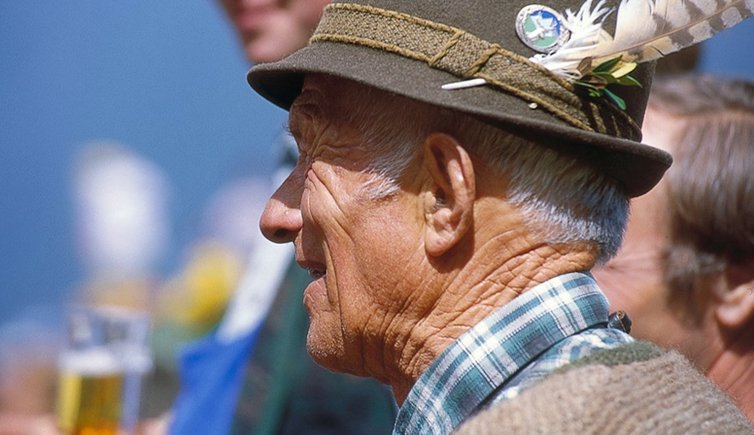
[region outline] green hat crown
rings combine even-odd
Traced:
[[[259,65],[251,70],[248,77],[252,87],[275,104],[287,109],[300,91],[304,74],[315,73],[333,75],[473,116],[485,122],[515,131],[534,133],[550,146],[590,162],[623,184],[627,193],[633,196],[646,192],[658,181],[671,162],[668,154],[640,143],[640,124],[646,104],[653,65],[642,65],[633,73],[644,86],[613,90],[625,102],[625,111],[608,98],[594,98],[570,81],[531,61],[537,53],[521,28],[548,44],[554,39],[566,39],[562,33],[532,31],[531,20],[522,23],[521,10],[546,11],[541,13],[546,30],[560,23],[548,19],[559,11],[578,10],[582,4],[563,1],[534,5],[524,1],[487,0],[455,2],[443,0],[374,0],[333,3],[326,8],[321,21],[308,46],[280,62]],[[453,88],[445,85],[469,81],[482,86]],[[611,24],[605,20],[603,26],[608,30]]]

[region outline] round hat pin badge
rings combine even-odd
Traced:
[[[564,25],[564,20],[561,14],[550,7],[535,4],[526,6],[519,11],[516,20],[516,31],[518,36],[524,44],[536,51],[542,53],[549,53],[554,51],[561,47],[570,38],[570,32]]]

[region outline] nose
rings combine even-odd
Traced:
[[[285,243],[292,242],[302,227],[302,217],[300,209],[301,190],[301,184],[296,181],[299,177],[295,169],[272,196],[267,203],[260,219],[260,228],[264,236],[271,241],[277,243]]]

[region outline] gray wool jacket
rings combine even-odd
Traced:
[[[664,351],[646,342],[637,342],[586,357],[559,370],[523,392],[517,397],[482,411],[469,418],[455,433],[465,435],[510,434],[662,434],[754,434],[754,427],[728,397],[695,369],[687,359],[673,351]]]

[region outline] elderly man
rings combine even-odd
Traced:
[[[725,433],[752,429],[734,405],[679,356],[633,340],[618,328],[608,328],[608,303],[587,271],[617,251],[630,197],[642,194],[655,184],[669,164],[668,154],[636,142],[647,89],[624,93],[619,85],[609,90],[588,78],[607,70],[617,82],[648,82],[647,68],[639,68],[635,79],[619,79],[629,66],[618,59],[596,68],[582,61],[584,85],[577,85],[536,63],[535,52],[554,53],[570,38],[561,13],[579,6],[562,1],[550,7],[522,3],[374,0],[329,5],[308,47],[279,62],[255,67],[249,74],[250,84],[262,95],[290,111],[290,128],[301,151],[296,167],[268,203],[259,225],[270,240],[295,244],[297,261],[314,278],[302,297],[311,319],[306,347],[316,361],[332,370],[372,377],[390,385],[400,409],[394,432],[444,434],[459,429],[468,433],[555,431],[562,433],[606,433],[617,427],[636,433],[700,432],[713,429]]]
[[[302,292],[308,281],[308,275],[293,264],[293,251],[267,242],[256,245],[244,277],[224,318],[217,330],[185,351],[181,359],[183,387],[173,409],[170,433],[184,434],[233,433],[276,434],[323,434],[328,433],[369,434],[388,431],[395,417],[395,407],[388,389],[373,380],[335,374],[313,363],[304,346],[307,328],[305,311],[300,302]],[[329,0],[218,0],[237,34],[248,60],[256,64],[280,59],[305,45]],[[296,154],[291,136],[285,133],[278,144],[283,158],[274,174],[276,178],[295,164]]]
[[[673,153],[675,161],[667,176],[651,192],[633,201],[625,242],[617,256],[595,273],[615,307],[627,311],[635,322],[634,335],[682,351],[711,379],[731,395],[750,419],[754,422],[754,177],[750,174],[754,163],[754,83],[703,76],[670,79],[653,88],[644,128],[646,142]]]

